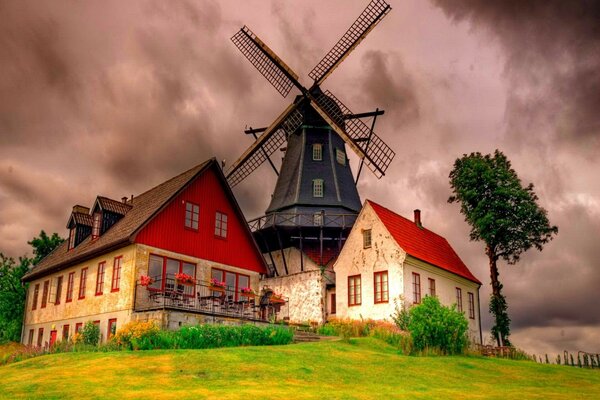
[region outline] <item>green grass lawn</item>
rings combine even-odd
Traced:
[[[517,399],[530,398],[549,399],[598,398],[600,394],[600,370],[585,370],[571,367],[536,364],[532,362],[473,357],[410,357],[399,355],[395,349],[376,339],[362,338],[352,340],[265,347],[250,347],[203,350],[181,350],[96,353],[68,353],[47,355],[0,367],[0,398],[16,398],[153,399],[320,399],[377,399],[400,398],[435,399]]]

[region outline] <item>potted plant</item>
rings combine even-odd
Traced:
[[[151,285],[155,281],[152,277],[146,276],[141,276],[140,278],[140,282],[141,286],[147,287]]]
[[[192,285],[195,284],[195,279],[191,276],[184,273],[179,273],[175,274],[176,281],[180,284],[188,285]]]
[[[252,288],[248,287],[243,287],[245,288],[241,288],[241,290],[240,290],[243,295],[247,295],[254,296],[255,294],[254,290]]]
[[[274,293],[273,293],[270,298],[270,301],[273,303],[285,303],[285,301],[282,294]]]
[[[215,278],[211,278],[210,281],[210,283],[211,287],[216,288],[224,289],[226,285],[226,283]]]

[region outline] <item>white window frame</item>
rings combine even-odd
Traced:
[[[322,198],[324,195],[324,184],[323,179],[313,179],[312,184],[313,182],[313,197],[318,198]]]
[[[313,161],[322,161],[323,159],[323,145],[320,143],[316,143],[312,145],[312,157]]]
[[[338,148],[336,148],[336,161],[341,165],[345,166],[346,164],[346,156],[344,151]]]

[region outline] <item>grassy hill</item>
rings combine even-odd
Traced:
[[[596,398],[600,392],[600,371],[561,366],[536,364],[532,362],[472,357],[410,357],[399,355],[395,349],[376,339],[364,338],[344,341],[314,343],[269,347],[251,347],[202,350],[183,350],[98,353],[66,353],[43,356],[0,367],[0,398],[49,398],[122,399],[130,398],[163,399],[305,399],[377,399],[400,398],[435,399],[490,399],[537,398],[541,399]]]

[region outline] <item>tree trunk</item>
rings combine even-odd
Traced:
[[[494,298],[499,299],[501,295],[501,292],[499,278],[499,274],[497,266],[497,259],[494,251],[487,245],[486,250],[489,259],[490,273],[492,292]],[[496,302],[495,316],[496,320],[496,327],[500,326],[498,319],[498,317],[502,311],[498,308],[499,302]],[[502,332],[498,332],[497,339],[497,343],[499,347],[504,345],[502,336]]]

